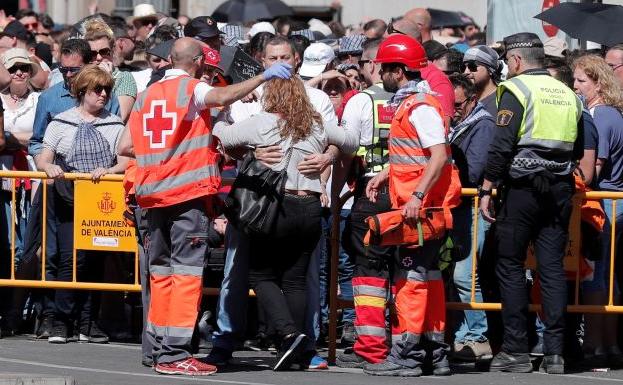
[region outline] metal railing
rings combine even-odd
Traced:
[[[0,278],[0,286],[59,289],[69,289],[138,292],[142,289],[139,280],[139,255],[137,250],[134,254],[134,283],[124,283],[84,282],[77,280],[76,267],[76,251],[74,247],[72,281],[52,281],[46,279],[46,244],[47,214],[46,209],[48,189],[45,183],[41,183],[42,194],[41,217],[42,230],[41,239],[41,279],[16,279],[15,269],[16,211],[16,186],[12,183],[11,200],[11,265],[10,278]],[[335,362],[337,331],[337,309],[353,306],[353,302],[344,300],[338,298],[338,268],[340,233],[340,215],[333,215],[331,234],[330,286],[329,301],[329,362]],[[566,307],[568,312],[587,313],[623,313],[623,306],[614,304],[614,274],[616,221],[612,221],[610,239],[610,256],[608,302],[603,305],[580,305],[580,268],[581,258],[578,256],[578,265],[576,269],[574,301]],[[478,230],[479,200],[475,189],[462,189],[462,195],[473,197],[472,252],[472,264],[471,269],[472,277],[477,277],[478,249]],[[611,218],[616,218],[617,199],[623,199],[623,192],[596,191],[575,194],[573,201],[574,207],[580,205],[583,200],[592,200],[613,199],[610,207],[604,208],[611,210]],[[476,310],[499,311],[502,307],[501,303],[475,302],[475,291],[476,279],[471,280],[471,299],[469,303],[453,302],[446,302],[447,310]],[[0,171],[0,178],[47,180],[48,176],[44,172],[16,171]],[[65,173],[65,180],[91,180],[91,175],[82,173]],[[353,195],[350,191],[342,196],[339,203],[332,209],[334,214],[338,212],[346,201]],[[123,182],[123,175],[105,175],[99,181]],[[571,220],[572,226],[578,226],[581,220],[579,210],[574,210]],[[219,288],[203,288],[205,295],[219,295]],[[536,311],[540,309],[540,305],[531,304],[529,310]],[[231,184],[233,180],[225,180],[224,185]],[[254,291],[250,290],[249,295],[254,296]]]

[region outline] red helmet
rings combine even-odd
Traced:
[[[418,70],[427,67],[427,59],[425,51],[422,45],[416,40],[410,36],[399,34],[392,34],[380,44],[375,61],[378,63],[400,63],[405,65],[408,70]]]

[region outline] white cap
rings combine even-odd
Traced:
[[[304,57],[302,65],[298,74],[303,77],[314,77],[321,74],[325,69],[327,65],[335,59],[335,54],[333,50],[329,45],[322,43],[311,43],[304,52]]]
[[[133,18],[137,18],[155,15],[156,14],[156,10],[153,4],[143,3],[142,4],[138,4],[134,7],[133,14]]]
[[[333,33],[330,27],[319,19],[311,18],[308,23],[309,27],[310,30],[314,32],[318,32],[322,34],[326,37],[332,34]]]
[[[274,26],[270,23],[268,22],[260,22],[253,24],[251,28],[248,33],[249,37],[252,38],[258,33],[263,32],[268,32],[274,34],[276,33]]]

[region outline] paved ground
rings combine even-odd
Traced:
[[[398,384],[481,385],[493,384],[500,385],[544,384],[553,385],[571,385],[623,383],[623,370],[596,373],[580,371],[562,376],[549,376],[538,373],[516,375],[510,374],[479,372],[470,367],[456,368],[459,373],[448,377],[424,377],[417,379],[408,379],[366,376],[360,370],[341,369],[333,367],[329,371],[315,372],[271,372],[270,365],[275,359],[268,353],[242,352],[236,355],[233,367],[221,371],[214,376],[199,378],[176,376],[162,376],[139,364],[140,350],[139,346],[130,344],[119,344],[99,345],[72,343],[61,346],[17,337],[0,340],[0,384],[4,384],[3,379],[10,373],[27,373],[31,376],[47,375],[51,378],[73,377],[75,384],[83,385],[188,384],[200,383],[213,384],[266,385],[321,384],[373,385],[381,383],[385,385]]]

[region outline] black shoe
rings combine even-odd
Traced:
[[[564,374],[564,360],[562,355],[545,355],[541,363],[539,370],[540,372],[544,372],[548,374]]]
[[[342,345],[347,346],[353,346],[356,340],[355,328],[354,327],[353,323],[349,322],[344,322],[342,332],[341,341],[340,341]]]
[[[411,368],[388,361],[384,361],[376,364],[367,363],[364,367],[364,373],[371,375],[380,376],[388,376],[411,377],[418,377],[422,375],[422,370],[419,366],[417,367]]]
[[[285,337],[284,339],[278,355],[278,361],[273,368],[274,371],[289,369],[292,363],[296,361],[304,351],[309,340],[305,334],[299,333],[294,333]]]
[[[80,342],[99,343],[104,344],[109,342],[109,338],[107,334],[101,330],[96,322],[93,321],[88,324],[80,327],[79,340]]]
[[[154,366],[154,362],[152,357],[142,357],[142,358],[141,362],[143,366],[148,367],[152,367]]]
[[[203,360],[205,362],[217,366],[223,366],[227,365],[232,357],[232,352],[226,349],[219,347],[214,346],[210,352]]]
[[[59,344],[66,344],[68,339],[68,332],[66,323],[62,321],[54,321],[54,325],[50,334],[48,338],[48,343]]]
[[[49,338],[53,328],[53,318],[51,317],[46,317],[44,318],[43,318],[36,332],[36,339],[47,339]]]
[[[363,368],[367,362],[364,358],[354,352],[355,351],[351,348],[347,349],[336,357],[336,366],[343,368]]]
[[[263,333],[259,333],[256,337],[257,338],[245,340],[243,346],[245,350],[256,351],[268,351],[271,345],[271,339]]]
[[[490,372],[501,372],[528,373],[532,372],[533,367],[528,354],[526,353],[508,353],[501,351],[492,359],[490,366]]]

